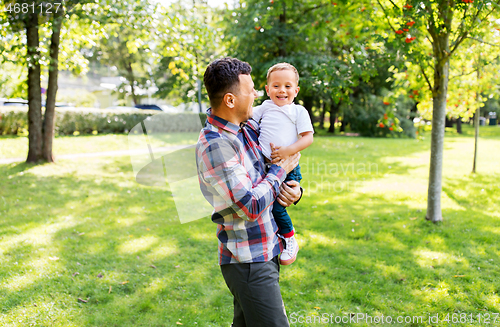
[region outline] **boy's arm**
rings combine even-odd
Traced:
[[[313,143],[313,134],[312,130],[307,132],[300,133],[301,138],[294,143],[288,146],[284,147],[275,147],[275,150],[271,154],[272,163],[278,162],[282,159],[285,159],[290,156],[305,149]]]

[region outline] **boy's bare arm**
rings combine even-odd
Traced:
[[[288,146],[284,147],[275,147],[271,155],[272,163],[275,163],[292,155],[298,152],[303,150],[312,144],[313,140],[313,132],[305,132],[300,134],[301,138],[294,143]]]

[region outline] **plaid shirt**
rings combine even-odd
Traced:
[[[284,247],[276,234],[278,229],[271,212],[271,206],[279,193],[279,188],[286,176],[285,169],[273,164],[267,173],[261,147],[258,142],[259,125],[251,119],[240,127],[210,113],[210,110],[205,127],[201,130],[196,149],[197,168],[201,191],[214,209],[212,216],[212,221],[218,224],[217,229],[219,264],[262,262],[268,261],[281,252]]]

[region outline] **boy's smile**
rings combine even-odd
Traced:
[[[298,93],[299,89],[297,85],[296,76],[292,70],[287,69],[285,70],[280,70],[272,72],[269,77],[268,84],[265,88],[267,93],[270,98],[276,105],[281,106],[291,104]]]

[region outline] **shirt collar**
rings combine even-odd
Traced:
[[[267,105],[265,106],[277,108],[283,110],[284,110],[288,109],[294,105],[295,105],[294,102],[291,103],[287,105],[281,106],[281,107],[277,105],[271,100],[266,100],[261,104],[263,105]]]
[[[228,121],[213,114],[212,115],[212,110],[210,107],[207,111],[207,116],[208,114],[207,120],[211,125],[215,126],[231,133],[235,135],[237,135],[240,129],[240,127],[235,124]]]

